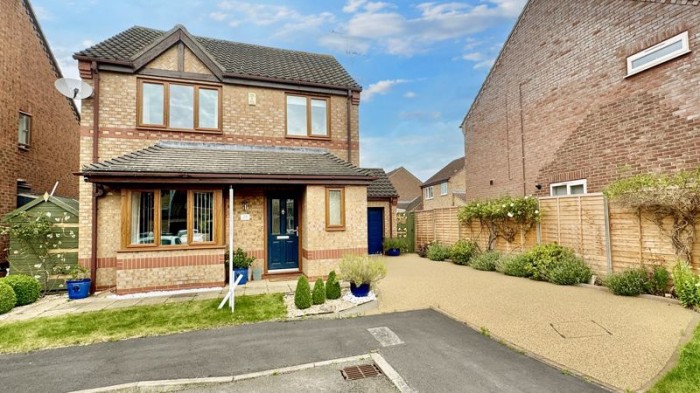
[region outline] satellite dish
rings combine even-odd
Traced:
[[[89,97],[92,95],[93,89],[90,85],[86,83],[79,79],[66,78],[62,78],[55,81],[55,86],[58,91],[63,95],[69,98],[74,99],[84,99]]]

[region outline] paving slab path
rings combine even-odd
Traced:
[[[515,277],[509,277],[496,272],[485,272],[447,262],[435,262],[410,254],[387,259],[388,276],[378,284],[379,307],[369,313],[384,313],[434,307],[478,330],[483,327],[493,336],[507,341],[533,354],[622,390],[642,388],[660,373],[672,357],[681,340],[697,322],[699,314],[674,304],[637,297],[622,297],[594,289],[574,286],[562,286]]]

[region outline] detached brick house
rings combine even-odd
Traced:
[[[78,156],[79,138],[79,115],[73,101],[61,95],[54,87],[54,82],[62,76],[59,66],[53,55],[29,2],[25,0],[0,0],[0,74],[2,79],[0,96],[0,217],[30,200],[32,195],[50,192],[58,180],[55,195],[78,198],[78,179],[71,173],[79,168]],[[0,262],[4,262],[6,244],[0,240]]]
[[[421,186],[423,194],[422,210],[429,210],[463,205],[465,201],[465,160],[463,156],[450,162],[427,180]]]
[[[399,167],[387,173],[387,176],[398,193],[398,210],[401,212],[410,212],[418,208],[422,200],[422,193],[421,186],[422,182],[414,175],[410,171],[403,167]]]
[[[117,293],[222,285],[224,277],[223,261],[228,237],[229,193],[233,188],[234,244],[257,258],[253,267],[264,269],[264,277],[305,274],[314,277],[326,275],[344,255],[368,253],[368,207],[378,207],[388,223],[380,233],[395,234],[395,224],[389,220],[395,208],[395,190],[376,185],[384,173],[359,168],[358,108],[361,88],[332,56],[271,48],[193,36],[180,24],[167,32],[136,26],[75,54],[83,78],[93,85],[97,94],[83,102],[83,121],[81,127],[81,203],[80,262],[94,269],[97,288],[115,287]]]
[[[700,8],[699,1],[607,0],[567,1],[532,0],[527,4],[464,120],[462,127],[465,137],[467,200],[503,195],[566,195],[601,191],[610,181],[635,174],[697,168],[700,164]]]

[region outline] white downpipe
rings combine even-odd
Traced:
[[[219,305],[218,309],[222,309],[228,300],[232,312],[234,312],[235,305],[234,296],[235,288],[242,279],[242,275],[236,279],[234,276],[233,263],[233,250],[234,228],[234,190],[232,184],[229,189],[229,227],[228,240],[229,250],[228,248],[229,256],[229,292]]]

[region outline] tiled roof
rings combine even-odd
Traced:
[[[258,77],[295,82],[304,82],[356,90],[362,89],[333,56],[321,54],[273,48],[210,38],[191,36],[222,68],[224,72],[241,76]],[[76,53],[74,56],[99,60],[131,63],[147,48],[173,31],[167,32],[138,26],[134,26],[93,46]]]
[[[373,177],[363,170],[321,149],[278,147],[248,146],[206,143],[160,142],[153,146],[109,160],[84,166],[82,171],[84,175],[106,173],[141,174],[145,177],[156,174],[189,174],[260,175],[305,176],[334,178],[337,177],[351,177],[355,179],[371,181]]]
[[[388,178],[384,170],[380,168],[362,168],[361,171],[366,174],[375,178],[376,178],[368,187],[367,193],[369,198],[396,198],[399,196],[396,190]]]
[[[464,168],[465,163],[465,159],[463,156],[452,161],[421,185],[425,187],[440,183],[449,180],[456,173],[460,171]]]

